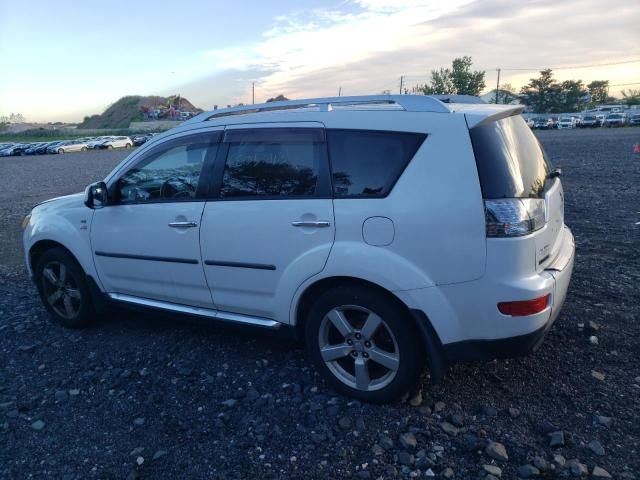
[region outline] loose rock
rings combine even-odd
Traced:
[[[485,464],[484,466],[483,464],[483,469],[488,473],[497,477],[500,477],[502,474],[502,470],[499,466],[489,464]]]
[[[31,424],[32,428],[37,431],[44,429],[45,425],[46,425],[44,421],[40,420],[37,420]]]
[[[490,441],[486,448],[485,452],[492,458],[499,461],[507,461],[509,457],[503,444],[496,442]]]
[[[540,470],[537,468],[531,465],[527,464],[527,465],[520,466],[517,471],[518,476],[521,478],[525,479],[537,476],[541,475],[540,474]]]
[[[612,477],[607,471],[602,468],[598,466],[595,466],[592,472],[592,476],[594,477],[601,478],[612,478]]]
[[[552,447],[556,447],[565,445],[564,431],[557,431],[550,434],[549,433],[550,439],[550,443],[548,444]]]
[[[400,435],[399,440],[402,447],[408,450],[411,449],[415,449],[417,445],[417,441],[413,433],[409,432],[407,432]]]
[[[605,452],[604,448],[600,443],[600,442],[596,440],[592,440],[588,445],[589,449],[595,454],[599,456],[604,456]]]

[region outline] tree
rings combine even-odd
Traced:
[[[624,103],[630,106],[633,105],[640,105],[640,89],[629,89],[626,91],[621,91],[623,99],[622,99]]]
[[[516,92],[514,87],[509,83],[505,83],[500,85],[500,89],[497,90],[498,95],[496,100],[496,89],[492,90],[489,94],[489,103],[496,103],[505,104],[509,104],[520,99],[519,95]]]
[[[535,113],[547,113],[552,111],[554,106],[557,102],[560,91],[560,86],[555,80],[551,69],[541,70],[539,78],[531,78],[529,84],[521,88],[521,96],[523,103],[531,107]]]
[[[23,123],[25,120],[24,116],[22,114],[18,113],[11,113],[9,117],[9,121],[12,123]]]
[[[485,71],[471,71],[472,58],[468,56],[464,56],[453,60],[451,68],[440,68],[437,70],[432,70],[430,84],[420,85],[416,86],[413,90],[428,95],[433,94],[456,95],[454,94],[478,96],[485,87]]]
[[[278,96],[270,98],[266,101],[268,103],[276,101],[288,101],[289,99],[285,96],[283,94],[279,94]]]
[[[594,80],[587,85],[587,88],[591,97],[590,106],[594,106],[600,104],[604,104],[608,102],[609,96],[609,80]]]
[[[557,112],[572,112],[584,110],[588,102],[588,91],[581,80],[568,80],[562,82],[560,85],[560,93],[557,104],[552,107]]]

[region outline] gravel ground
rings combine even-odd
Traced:
[[[364,405],[335,395],[312,370],[299,346],[281,334],[230,327],[195,319],[119,310],[86,331],[69,331],[51,324],[22,268],[18,223],[31,204],[41,199],[82,189],[88,182],[100,178],[125,155],[119,151],[18,159],[0,159],[2,225],[0,240],[0,477],[7,478],[386,478],[561,478],[588,475],[628,479],[640,478],[640,338],[639,312],[640,158],[634,158],[632,145],[640,142],[640,129],[543,132],[538,134],[553,161],[563,168],[566,197],[566,220],[576,236],[577,258],[573,282],[563,311],[540,350],[524,359],[454,366],[444,384],[432,388],[427,378],[408,401],[386,406]]]

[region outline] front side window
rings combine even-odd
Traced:
[[[379,197],[387,195],[423,142],[427,135],[416,133],[359,130],[327,130],[329,157],[331,165],[334,193],[335,197]]]
[[[168,201],[182,201],[195,199],[205,159],[216,154],[218,143],[218,139],[210,134],[202,134],[183,138],[160,145],[125,173],[116,183],[115,194],[117,201],[124,203],[142,203]]]
[[[226,132],[224,140],[229,146],[222,182],[220,194],[222,198],[245,197],[269,197],[277,198],[314,196],[318,194],[318,180],[323,160],[324,136],[322,130],[299,128],[262,128],[231,130]]]

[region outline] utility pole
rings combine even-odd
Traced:
[[[498,104],[499,96],[500,78],[501,69],[498,68],[497,71],[497,83],[495,97],[495,103]]]
[[[339,96],[340,98],[341,95],[342,87],[339,87],[338,97]]]
[[[252,104],[255,104],[255,82],[252,82]]]
[[[400,80],[400,86],[399,93],[402,94],[403,88],[404,78],[405,77],[401,75]]]

